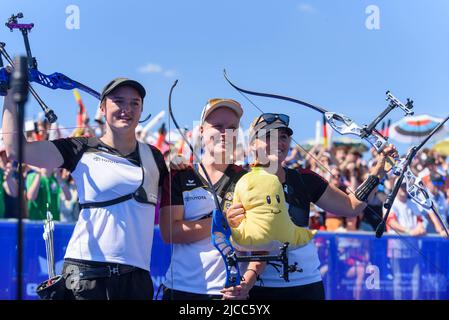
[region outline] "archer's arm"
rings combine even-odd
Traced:
[[[63,163],[63,158],[62,156],[54,144],[48,141],[26,142],[26,138],[24,136],[24,161],[28,164],[43,168],[52,169],[61,166]],[[17,106],[12,97],[12,90],[8,90],[8,92],[4,99],[2,128],[4,143],[7,155],[10,160],[17,160],[18,156],[18,140],[19,134],[24,134],[18,132],[17,115]]]

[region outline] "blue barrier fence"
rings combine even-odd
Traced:
[[[385,236],[381,239],[376,239],[373,234],[318,233],[314,240],[318,248],[327,299],[449,299],[449,240],[430,236],[419,238],[392,236]],[[41,222],[25,222],[24,227],[24,286],[23,290],[25,299],[37,299],[35,292],[36,286],[47,278],[47,270],[44,241],[42,237],[43,229]],[[17,223],[13,221],[0,221],[0,299],[14,299],[16,295],[16,245]],[[164,276],[170,262],[170,246],[163,243],[159,234],[159,229],[155,229],[151,266],[151,273],[156,291]],[[64,253],[74,226],[70,224],[57,223],[55,227],[55,257],[57,274],[61,271]]]

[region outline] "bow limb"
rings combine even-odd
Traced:
[[[274,94],[264,93],[257,92],[243,89],[231,82],[227,75],[226,70],[224,70],[224,76],[227,82],[238,91],[241,92],[252,95],[266,97],[271,98],[288,101],[291,102],[305,106],[319,112],[323,114],[327,112],[329,112],[328,111],[322,108],[303,101],[293,98]]]
[[[437,207],[433,201],[432,200],[432,204],[431,209],[437,218],[447,237],[449,238],[449,231],[447,226]]]
[[[194,157],[203,171],[209,190],[213,196],[215,204],[215,208],[212,215],[211,238],[213,244],[220,253],[224,262],[226,270],[226,278],[225,287],[235,286],[240,284],[241,278],[240,272],[234,247],[232,245],[230,240],[231,234],[231,229],[221,209],[220,201],[219,201],[212,182],[206,170],[199,157],[195,151],[194,148],[181,129],[174,116],[172,108],[172,94],[174,89],[178,82],[176,79],[170,90],[168,107],[170,116],[174,124],[182,138],[189,147]],[[198,176],[200,174],[197,169],[193,169],[197,171]]]
[[[298,104],[312,109],[325,115],[327,122],[334,130],[343,135],[350,134],[355,135],[371,144],[380,153],[387,144],[387,140],[381,135],[372,129],[368,131],[360,126],[351,119],[345,115],[327,111],[326,109],[320,107],[298,99],[275,94],[263,93],[247,90],[237,86],[229,79],[225,69],[224,72],[224,76],[227,82],[234,88],[247,100],[263,114],[263,110],[250,100],[244,93],[251,95],[259,96],[282,100]]]

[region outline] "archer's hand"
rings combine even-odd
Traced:
[[[223,295],[223,300],[247,300],[249,297],[249,292],[252,287],[245,281],[242,281],[239,285],[227,288],[225,288],[220,291]]]
[[[376,166],[372,168],[371,173],[371,174],[379,177],[379,179],[382,179],[389,170],[390,169],[386,170],[385,168],[388,158],[388,161],[394,161],[392,160],[399,157],[398,153],[396,149],[393,145],[390,144],[390,145],[385,148],[382,152],[377,155],[377,162]],[[390,164],[391,167],[394,164]]]
[[[237,228],[245,217],[245,209],[244,209],[242,204],[233,204],[226,212],[226,217],[230,226],[233,228]]]
[[[177,170],[186,170],[190,168],[191,168],[191,166],[189,162],[185,157],[181,155],[177,155],[171,159],[169,166],[170,166],[170,169]]]

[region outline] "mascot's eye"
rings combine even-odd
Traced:
[[[276,195],[276,199],[279,204],[280,202],[280,196],[278,195]]]
[[[271,204],[271,200],[270,196],[267,196],[266,199],[268,204]]]

